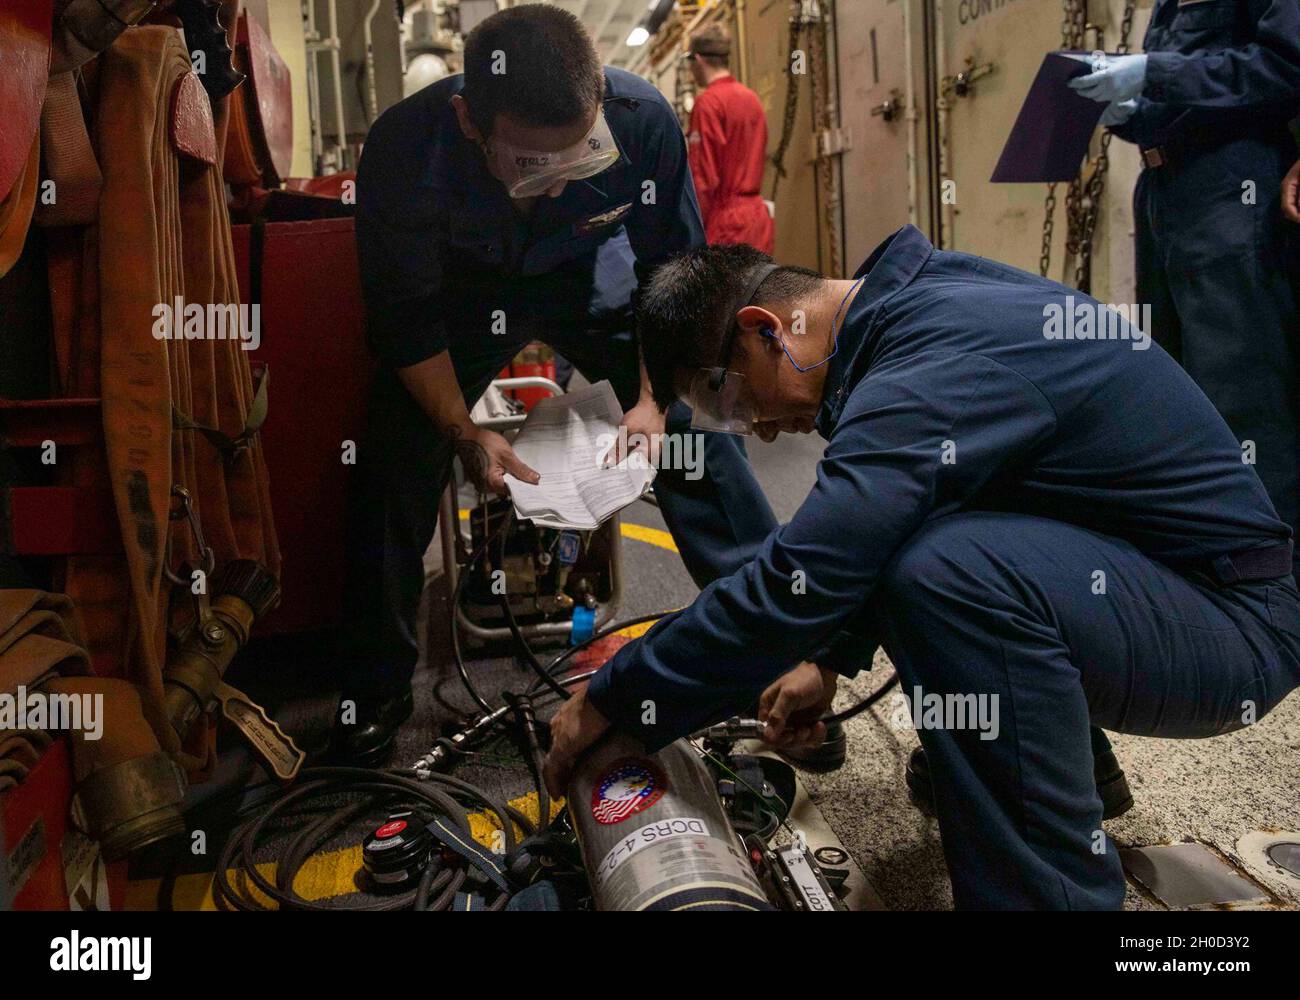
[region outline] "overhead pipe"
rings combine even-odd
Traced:
[[[334,170],[342,170],[348,167],[346,152],[347,138],[343,99],[340,56],[341,45],[338,33],[337,0],[327,0],[329,32],[327,36],[321,37],[316,23],[315,12],[315,0],[303,0],[305,31],[304,36],[307,41],[308,67],[317,94],[315,111],[319,117],[321,105],[319,95],[318,68],[315,64],[316,56],[323,51],[330,55],[336,139]],[[316,158],[318,171],[324,168],[323,137],[318,144],[314,142],[313,152]],[[313,117],[313,125],[318,121],[318,117]]]
[[[303,35],[307,53],[306,66],[308,106],[308,115],[310,124],[312,161],[313,174],[321,172],[321,160],[323,153],[323,141],[320,128],[320,101],[318,73],[313,45],[320,40],[315,21],[315,0],[300,0],[300,9],[303,22]]]
[[[344,169],[350,164],[346,164],[346,149],[347,143],[342,86],[340,49],[341,45],[338,31],[337,8],[337,0],[328,0],[330,36],[327,40],[329,47],[335,105],[336,135],[338,150],[338,169]]]

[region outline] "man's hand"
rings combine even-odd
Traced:
[[[1282,210],[1285,217],[1295,223],[1300,224],[1300,160],[1297,160],[1284,178],[1281,188],[1281,196]]]
[[[455,441],[455,453],[460,458],[467,475],[480,491],[501,494],[508,493],[503,474],[508,473],[525,482],[536,484],[540,479],[539,475],[516,456],[509,442],[500,433],[472,426],[466,427],[457,427],[450,432]]]
[[[765,442],[769,443],[775,440],[780,433],[801,434],[810,433],[815,427],[813,417],[805,416],[786,417],[771,421],[758,421],[753,424],[753,430],[758,437]]]
[[[553,797],[564,796],[573,765],[579,756],[608,730],[610,724],[586,698],[586,685],[582,685],[562,706],[550,722],[551,746],[544,763],[543,776],[547,789]]]
[[[616,465],[626,459],[631,451],[642,450],[647,460],[651,462],[657,461],[661,439],[666,425],[666,415],[650,397],[642,396],[636,405],[624,415],[621,426],[626,427],[627,453],[623,451],[621,438],[616,441],[606,460],[611,465]]]
[[[763,735],[763,741],[778,747],[815,746],[825,740],[826,726],[819,719],[831,708],[839,676],[810,662],[804,662],[776,681],[763,692],[759,702],[758,719],[766,724]]]

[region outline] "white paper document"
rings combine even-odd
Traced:
[[[647,492],[656,470],[647,458],[644,447],[614,467],[605,462],[617,438],[623,412],[608,380],[561,396],[543,399],[530,411],[512,445],[518,458],[540,475],[540,482],[534,486],[507,474],[505,478],[518,517],[544,527],[591,530]]]

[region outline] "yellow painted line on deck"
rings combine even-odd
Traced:
[[[621,523],[621,532],[624,537],[659,547],[676,553],[678,549],[670,533],[663,530],[632,523]]]
[[[638,524],[623,522],[620,526],[622,536],[637,541],[652,545],[676,553],[678,549],[670,533],[663,530]],[[462,521],[468,521],[470,513],[468,510],[461,510],[458,515]]]
[[[657,620],[644,622],[619,630],[614,634],[631,638],[636,638],[642,635],[655,625]],[[664,612],[666,614],[672,612]]]
[[[319,853],[310,857],[298,872],[294,885],[297,894],[310,902],[362,891],[357,886],[357,875],[362,867],[362,848],[357,846]],[[212,893],[213,872],[178,875],[172,886],[171,909],[178,911],[210,911],[218,909]],[[158,909],[162,879],[152,878],[129,882],[123,909],[148,911]],[[473,838],[490,849],[500,825],[494,813],[474,812],[469,816]],[[263,907],[275,909],[276,905],[238,872],[230,870],[227,875],[235,889],[245,888]],[[540,812],[536,791],[509,801],[509,805],[517,809],[535,823]],[[256,865],[258,873],[269,882],[275,883],[277,865],[273,863]],[[563,809],[563,799],[550,803],[552,819]]]

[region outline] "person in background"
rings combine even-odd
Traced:
[[[1116,135],[1139,146],[1144,164],[1135,195],[1137,297],[1151,308],[1152,336],[1187,369],[1224,417],[1241,444],[1243,461],[1255,465],[1282,520],[1300,529],[1300,315],[1294,283],[1297,247],[1279,208],[1279,193],[1298,146],[1287,124],[1300,112],[1300,4],[1295,0],[1156,0],[1141,54],[1109,57],[1104,68],[1070,82],[1073,89],[1108,106],[1101,119]]]
[[[729,70],[730,40],[723,26],[714,24],[703,28],[691,37],[688,59],[694,81],[700,90],[693,106],[688,137],[688,160],[709,244],[747,244],[770,254],[774,247],[774,228],[771,214],[761,196],[768,135],[766,113],[757,95],[733,77]]]

